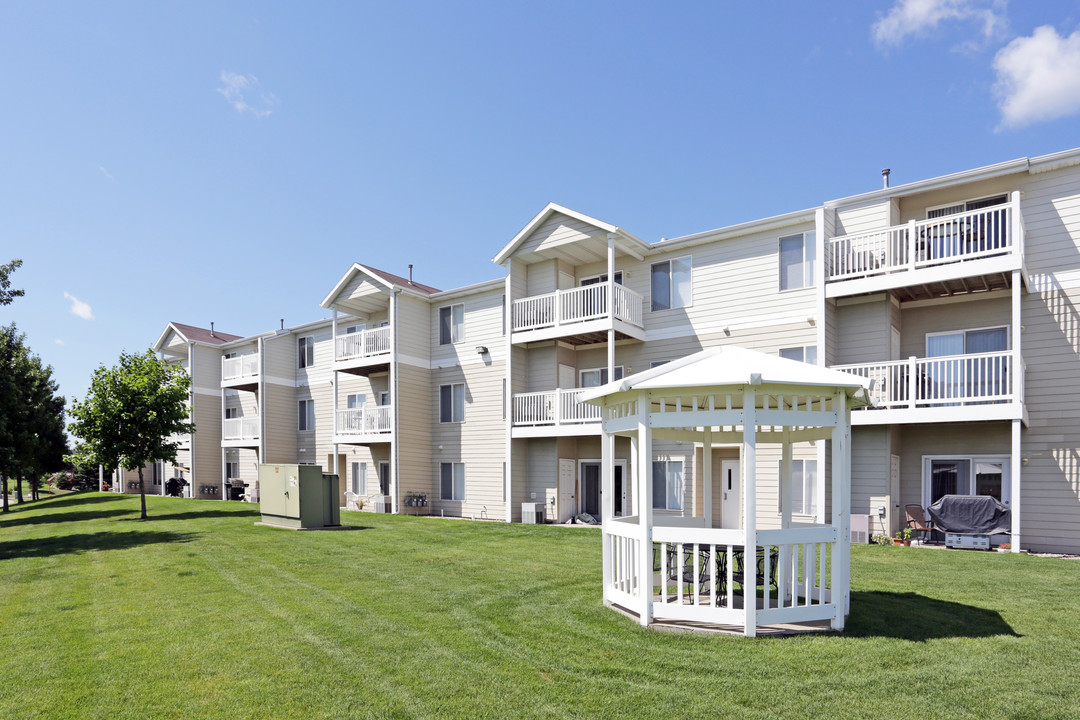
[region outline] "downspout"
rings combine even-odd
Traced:
[[[506,265],[506,273],[504,303],[504,338],[505,351],[504,374],[505,379],[504,390],[504,405],[506,409],[505,432],[505,456],[504,461],[505,473],[504,481],[505,510],[505,522],[509,523],[513,521],[513,501],[512,486],[513,468],[512,457],[513,441],[512,437],[513,417],[513,383],[512,366],[513,348],[511,339],[513,326],[512,313],[513,304],[512,287],[513,260],[507,260]]]
[[[400,399],[398,389],[398,299],[402,289],[394,287],[392,291],[389,308],[390,330],[392,339],[391,348],[390,373],[391,405],[393,409],[393,429],[391,435],[391,463],[390,467],[392,498],[392,513],[399,514],[399,488],[400,482],[398,462],[399,458],[399,449]]]
[[[189,391],[189,398],[190,416],[192,420],[195,415],[195,389],[194,342],[188,341],[188,370],[191,381],[191,387]],[[194,433],[189,433],[190,460],[191,459],[189,491],[188,492],[189,498],[196,498],[196,467],[195,442]]]
[[[266,365],[265,358],[265,343],[263,337],[259,337],[257,343],[259,358],[259,378],[257,386],[258,391],[257,400],[257,408],[260,423],[259,430],[258,464],[262,464],[266,463],[265,452],[266,438],[265,395],[265,379],[266,373],[265,369]]]

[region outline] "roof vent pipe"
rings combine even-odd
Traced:
[[[881,172],[883,179],[883,188],[886,189],[890,188],[889,182],[889,178],[891,171],[889,168],[884,168]]]
[[[280,320],[280,329],[283,330],[284,330],[284,320],[282,317]]]
[[[211,321],[210,326],[211,324],[210,333],[211,337],[217,337],[215,336],[214,327],[214,321]]]
[[[413,284],[413,264],[409,263],[408,266],[409,274],[408,278],[410,284]]]

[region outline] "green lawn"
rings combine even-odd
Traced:
[[[884,547],[853,548],[852,610],[846,634],[754,639],[647,631],[601,605],[598,531],[345,513],[343,521],[362,529],[338,532],[292,532],[254,526],[254,506],[219,502],[148,497],[150,521],[138,521],[138,498],[90,492],[28,504],[0,519],[0,718],[110,718],[592,717],[799,718],[1080,718],[1080,563],[1067,560]]]

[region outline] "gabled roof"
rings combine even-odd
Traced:
[[[704,350],[691,355],[586,391],[581,396],[582,401],[596,400],[611,394],[633,390],[700,387],[767,385],[812,386],[842,389],[855,400],[855,405],[871,405],[868,395],[869,380],[852,374],[746,349],[738,346],[723,346]]]
[[[357,273],[362,273],[380,285],[390,290],[397,288],[417,294],[424,297],[440,292],[437,288],[415,282],[391,273],[358,263],[354,263],[320,304],[321,307],[330,308],[335,298],[348,284]]]
[[[631,233],[618,227],[550,201],[540,213],[533,218],[492,260],[499,265],[503,264],[528,237],[535,230],[539,227],[555,213],[559,213],[596,227],[600,230],[618,235],[624,240],[624,249],[633,254],[643,255],[651,248],[647,243]]]
[[[239,336],[175,322],[170,322],[165,329],[153,347],[154,351],[159,351],[170,331],[177,332],[185,341],[217,346],[243,338]]]

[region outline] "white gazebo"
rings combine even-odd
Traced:
[[[706,350],[585,392],[583,399],[602,408],[602,481],[603,595],[605,604],[635,615],[642,625],[665,622],[741,630],[748,637],[763,629],[843,629],[849,601],[850,408],[869,404],[868,380],[853,375],[728,345]],[[654,511],[654,464],[657,449],[690,442],[701,457],[693,477],[701,478],[700,497],[691,512]],[[801,453],[822,453],[814,517],[792,518],[792,446],[802,443]],[[714,518],[714,494],[725,480],[714,473],[713,448],[737,455],[741,485],[727,495],[741,499]],[[632,503],[624,502],[624,516],[616,517],[613,511],[616,435],[629,437],[632,468],[628,478]],[[780,446],[779,456],[769,472],[757,456],[763,445]],[[832,440],[831,457],[826,457],[820,441]],[[758,503],[764,495],[774,504]],[[825,495],[827,477],[832,493]]]

